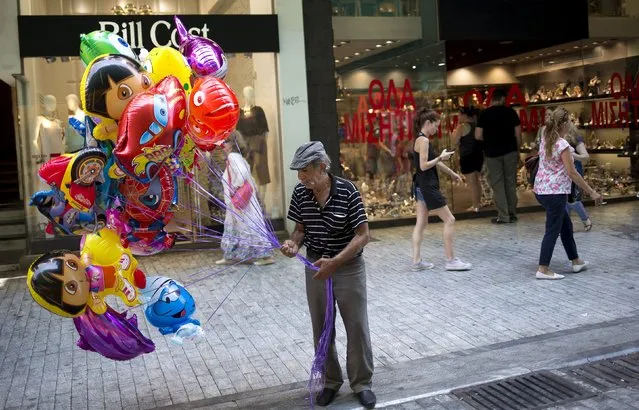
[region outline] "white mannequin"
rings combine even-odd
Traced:
[[[270,176],[268,170],[268,161],[266,149],[266,140],[268,133],[265,116],[261,107],[256,106],[255,101],[255,92],[253,87],[246,85],[243,89],[244,103],[240,118],[240,122],[245,121],[255,124],[256,119],[255,115],[262,116],[266,132],[255,134],[249,133],[250,126],[245,130],[241,123],[237,128],[244,138],[247,144],[248,150],[254,152],[247,159],[253,169],[254,178],[259,192],[260,199],[264,202],[266,193],[266,186],[270,181]],[[257,161],[259,164],[255,167]]]
[[[34,129],[34,137],[33,144],[35,148],[35,152],[38,157],[36,162],[45,162],[52,158],[65,152],[64,133],[60,120],[57,117],[57,99],[52,95],[45,95],[43,98],[43,114],[37,117]]]
[[[84,137],[77,132],[67,121],[65,136],[66,144],[66,152],[76,152],[84,147]],[[74,118],[83,123],[85,119],[85,113],[80,107],[80,101],[78,96],[74,94],[70,94],[65,97],[69,114],[69,118]]]

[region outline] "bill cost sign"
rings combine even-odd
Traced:
[[[133,48],[146,48],[148,49],[161,46],[172,46],[175,48],[179,48],[179,39],[176,28],[172,19],[154,21],[149,27],[144,27],[143,21],[132,21],[120,23],[113,21],[99,21],[99,30],[113,32],[121,37]],[[188,28],[188,32],[193,35],[209,38],[209,28],[206,22],[200,27],[192,27]],[[148,37],[151,44],[144,44],[145,37],[144,34],[148,28]]]

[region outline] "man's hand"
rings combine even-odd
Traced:
[[[291,240],[286,240],[280,248],[280,250],[282,254],[290,258],[294,257],[298,252],[300,247]]]
[[[320,269],[314,274],[313,279],[320,280],[325,280],[329,278],[329,276],[335,272],[339,266],[339,265],[334,258],[321,258],[312,264]]]

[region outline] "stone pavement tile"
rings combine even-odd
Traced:
[[[263,267],[237,266],[222,272],[215,264],[219,251],[172,252],[139,258],[140,266],[148,275],[163,274],[183,281],[197,302],[195,317],[202,321],[205,337],[180,347],[173,344],[146,321],[142,309],[135,308],[141,332],[155,341],[156,351],[122,364],[76,348],[77,334],[71,320],[53,315],[33,303],[22,278],[0,280],[0,407],[35,396],[35,391],[23,389],[18,398],[12,386],[35,385],[38,389],[38,403],[52,402],[55,394],[80,397],[83,388],[90,404],[94,399],[121,406],[124,398],[119,395],[139,379],[144,387],[131,390],[140,408],[181,403],[171,399],[171,393],[183,393],[179,400],[190,400],[188,386],[199,386],[193,397],[211,397],[306,380],[313,353],[310,324],[304,290],[303,270],[298,261],[277,256],[277,264]],[[634,202],[588,209],[595,224],[591,232],[576,231],[575,236],[580,255],[592,262],[589,270],[557,282],[535,281],[534,274],[544,227],[544,214],[524,214],[516,225],[495,226],[486,219],[458,221],[455,243],[457,254],[475,266],[470,272],[447,272],[443,268],[442,224],[430,224],[422,248],[423,256],[437,264],[432,271],[409,272],[411,226],[372,231],[377,240],[366,247],[369,320],[375,365],[393,365],[417,359],[539,335],[636,315],[639,273],[639,208]],[[339,315],[336,321],[336,344],[340,361],[344,367],[346,335]],[[552,264],[557,271],[565,270],[565,255],[558,242]],[[85,385],[76,383],[78,379],[93,380]]]

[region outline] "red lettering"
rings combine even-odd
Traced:
[[[369,108],[366,98],[364,96],[360,96],[359,98],[357,111],[355,112],[360,113],[364,113],[368,112]]]
[[[413,96],[411,84],[409,79],[405,79],[403,87],[402,96],[400,102],[400,108],[407,108],[407,105],[416,108],[416,103]]]
[[[522,132],[523,131],[529,131],[529,127],[528,118],[526,111],[523,107],[522,109],[519,110],[520,123]]]
[[[342,118],[343,118],[345,131],[345,142],[349,143],[354,141],[354,138],[358,130],[358,118],[357,114],[354,115],[344,114]]]
[[[625,96],[623,80],[620,74],[616,72],[611,75],[610,82],[611,91],[612,97],[616,99],[620,99],[624,94]],[[615,79],[618,84],[616,88]]]
[[[541,121],[542,121],[545,116],[546,107],[541,107],[541,115],[540,117],[539,111],[537,107],[532,107],[530,113],[529,130],[532,131],[536,131],[539,129]]]
[[[408,139],[411,140],[414,138],[414,128],[413,124],[415,113],[415,112],[411,110],[407,110],[405,113],[406,119],[406,125],[408,132]]]
[[[473,96],[475,96],[477,100],[479,105],[480,105],[484,104],[483,95],[480,90],[476,89],[471,89],[464,94],[463,99],[463,103],[465,107],[471,106],[473,101],[469,101],[469,99]]]
[[[400,108],[396,108],[393,113],[394,113],[394,122],[398,128],[398,141],[402,141],[406,138],[406,134],[404,124],[405,114]]]
[[[633,108],[633,116],[635,123],[635,124],[639,124],[639,118],[638,114],[639,104],[639,100],[631,100],[633,101],[629,101]]]
[[[390,111],[385,113],[381,113],[378,115],[379,131],[380,131],[379,140],[384,141],[390,141],[391,133],[391,124]]]
[[[397,108],[401,106],[397,105],[400,103],[399,102],[397,95],[397,91],[393,80],[392,78],[389,82],[388,89],[386,95],[386,109],[390,110],[392,108]],[[392,106],[391,103],[391,98],[394,100]]]
[[[604,112],[608,106],[604,102],[600,102],[597,104],[596,102],[592,102],[591,108],[592,110],[592,122],[593,128],[600,128],[604,126],[605,122]]]
[[[492,96],[495,90],[495,87],[492,87],[488,89],[488,92],[486,98],[484,102],[486,107],[490,106],[490,105],[492,101]]]
[[[615,108],[617,108],[619,103],[618,101],[609,101],[609,109],[608,126],[611,127],[616,127],[616,121],[617,117],[616,115]]]
[[[446,130],[448,133],[452,133],[457,127],[459,122],[459,117],[457,114],[450,116],[447,117],[446,122]]]
[[[520,89],[518,84],[513,84],[510,88],[506,98],[505,105],[510,106],[513,104],[519,104],[525,107],[527,104],[524,95]]]
[[[368,93],[369,101],[370,106],[375,110],[378,109],[382,109],[384,104],[384,87],[381,81],[377,79],[375,79],[370,82]],[[374,95],[379,95],[380,97],[378,100],[374,99]],[[379,86],[379,90],[375,90],[375,86]]]
[[[366,139],[368,143],[378,143],[379,139],[375,136],[374,131],[374,120],[376,119],[377,115],[378,114],[372,113],[368,113],[366,114],[367,124],[367,130]]]

